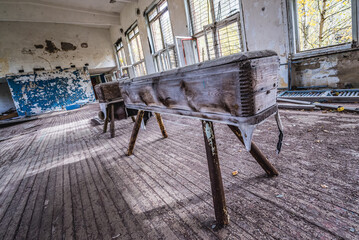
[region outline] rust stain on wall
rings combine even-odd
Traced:
[[[51,41],[49,40],[44,41],[46,42],[45,52],[46,51],[50,53],[55,53],[61,50],[57,48],[55,44]]]
[[[37,49],[43,49],[44,47],[44,45],[40,44],[36,44],[33,46]]]
[[[77,47],[72,44],[73,43],[65,42],[61,42],[61,49],[64,51],[71,51],[76,50]]]

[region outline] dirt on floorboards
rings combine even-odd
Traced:
[[[96,117],[99,110],[98,104],[92,104],[77,110],[40,115],[38,120],[0,129],[0,192],[0,239],[247,239],[359,239],[359,114],[336,112],[280,110],[285,135],[282,151],[278,156],[275,152],[278,133],[273,116],[255,130],[254,140],[281,174],[273,179],[268,177],[225,124],[214,124],[228,211],[230,216],[230,225],[219,231],[213,231],[214,213],[201,125],[199,120],[163,115],[164,122],[169,138],[163,139],[155,118],[150,119],[145,130],[141,129],[134,150],[134,156],[125,156],[133,125],[131,118],[115,122],[117,136],[110,140],[110,133],[102,133],[102,126],[91,126],[91,118]],[[232,176],[234,170],[238,170],[238,175]]]

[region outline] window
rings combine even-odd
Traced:
[[[293,35],[292,40],[292,49],[293,53],[297,53],[312,50],[318,50],[321,48],[335,46],[339,47],[340,45],[350,47],[347,43],[351,43],[355,37],[352,36],[357,33],[356,29],[353,29],[353,14],[356,15],[356,11],[351,11],[357,7],[351,7],[356,5],[356,0],[290,0],[290,9],[292,20]]]
[[[240,4],[239,0],[188,0],[188,13],[191,24],[192,35],[196,38],[196,43],[199,57],[199,61],[203,61],[212,59],[237,53],[242,51],[245,49],[244,42],[242,38],[240,8]]]
[[[129,76],[128,72],[128,68],[126,59],[124,49],[123,43],[121,39],[115,43],[116,48],[117,56],[119,63],[120,67],[120,71],[121,77],[127,77]]]
[[[162,71],[170,69],[177,67],[177,65],[174,40],[172,30],[168,8],[167,0],[158,3],[148,11],[146,15],[149,27],[150,36],[151,42],[151,49],[157,71]]]
[[[128,39],[130,52],[131,61],[133,66],[135,77],[146,75],[146,67],[145,65],[143,52],[142,48],[141,41],[137,24],[135,23],[127,32],[126,30],[126,35]]]

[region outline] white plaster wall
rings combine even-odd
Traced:
[[[288,76],[287,61],[289,51],[288,32],[286,5],[284,0],[242,0],[243,8],[244,20],[247,45],[249,51],[260,50],[274,50],[280,57],[281,66],[279,82],[279,87],[286,87],[288,82]]]
[[[111,68],[116,66],[110,35],[109,29],[103,28],[87,27],[75,25],[47,23],[6,22],[0,22],[0,78],[10,73],[17,73],[21,68],[25,72],[31,72],[35,68],[44,68],[48,70],[54,69],[57,65],[63,68],[67,68],[74,64],[77,67],[81,67],[88,63],[90,69],[107,68]],[[36,49],[34,45],[39,44],[46,46],[45,40],[49,40],[53,42],[60,51],[54,53],[50,53],[44,49]],[[64,51],[61,50],[61,42],[67,42],[76,46],[76,50]],[[87,43],[88,48],[82,48],[80,43]]]

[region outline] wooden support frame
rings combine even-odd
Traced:
[[[275,167],[271,164],[265,156],[260,150],[254,142],[251,142],[251,148],[250,153],[255,159],[258,163],[264,170],[267,174],[267,175],[271,177],[276,176],[279,174]],[[242,137],[241,132],[238,127],[230,125],[227,125],[242,143],[244,146],[244,141]]]
[[[104,126],[103,133],[106,133],[107,131],[108,124],[109,118],[109,109],[107,105],[106,108],[106,117],[104,122]]]
[[[164,138],[167,138],[168,136],[165,128],[163,122],[161,115],[159,113],[155,113],[156,118],[162,134]]]
[[[115,109],[114,104],[110,104],[111,106],[110,113],[111,111],[111,117],[110,128],[110,132],[111,138],[114,138],[115,136]]]
[[[133,154],[134,147],[136,142],[139,131],[144,115],[145,111],[141,110],[139,110],[136,118],[135,123],[133,128],[129,145],[127,155],[130,156]],[[164,138],[167,138],[168,136],[165,128],[163,122],[161,115],[159,113],[155,113],[156,118],[162,134]]]
[[[216,143],[214,131],[213,122],[209,121],[202,120],[202,125],[207,158],[210,179],[215,213],[216,223],[216,228],[220,228],[225,225],[229,224],[229,218],[227,210],[221,173]]]
[[[127,155],[130,156],[133,154],[133,151],[136,141],[138,135],[142,120],[143,120],[144,112],[143,110],[139,110],[137,115],[135,123],[133,128],[129,145]]]

